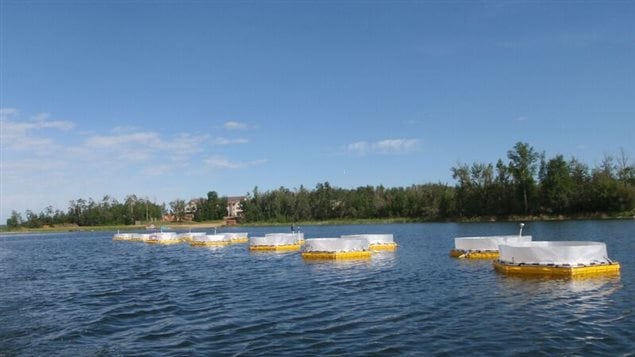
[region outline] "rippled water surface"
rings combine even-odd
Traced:
[[[491,262],[458,260],[448,257],[455,236],[516,233],[516,223],[364,225],[302,227],[307,238],[359,233],[393,233],[400,247],[396,253],[380,253],[367,262],[305,263],[298,253],[274,254],[249,254],[245,244],[213,249],[178,245],[164,246],[112,241],[112,232],[0,236],[0,355],[291,355],[322,354],[339,355],[396,354],[419,355],[423,354],[632,355],[635,350],[635,221],[590,221],[578,222],[530,223],[524,229],[537,240],[593,240],[606,242],[610,257],[623,265],[621,277],[578,280],[525,279],[503,276],[493,271]],[[283,231],[283,228],[239,228],[253,236]]]

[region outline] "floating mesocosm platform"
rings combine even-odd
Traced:
[[[206,233],[204,232],[188,232],[186,233],[182,233],[178,234],[179,237],[182,242],[190,242],[196,237],[201,237],[206,235]]]
[[[520,242],[527,242],[532,240],[532,236],[526,236],[510,235],[508,236],[493,236],[471,237],[459,237],[455,238],[455,249],[451,250],[450,255],[453,257],[471,259],[495,259],[499,257],[499,245],[507,243]]]
[[[298,236],[294,234],[276,233],[268,234],[263,237],[249,237],[249,250],[254,251],[295,251],[300,250],[301,244],[298,239]]]
[[[231,244],[231,239],[225,234],[213,234],[209,235],[199,235],[192,237],[192,240],[188,243],[192,246],[213,246],[211,247],[223,246]]]
[[[314,238],[305,240],[302,256],[304,259],[323,260],[356,259],[368,259],[371,257],[371,253],[369,249],[369,244],[367,239],[355,238],[341,239],[343,238]]]
[[[551,276],[560,277],[570,277],[604,275],[619,275],[620,269],[620,264],[609,259],[605,243],[588,241],[534,241],[532,242],[518,242],[499,245],[500,257],[493,263],[495,270],[506,274]]]
[[[394,240],[393,234],[357,234],[355,235],[342,235],[341,238],[344,239],[364,239],[368,242],[369,250],[374,251],[392,251],[396,250],[397,246]]]
[[[455,238],[455,248],[450,251],[450,256],[458,258],[473,259],[495,259],[499,257],[499,251],[498,246],[501,244],[517,242],[525,242],[533,240],[531,236],[522,236],[522,230],[525,224],[520,222],[520,231],[518,235],[503,235],[487,236],[459,237]]]
[[[181,240],[175,232],[158,232],[150,235],[149,240],[148,238],[147,243],[156,244],[165,244],[163,245],[177,244],[181,242]]]
[[[249,239],[248,237],[248,233],[244,232],[232,232],[230,233],[224,233],[229,239],[231,243],[248,243]]]

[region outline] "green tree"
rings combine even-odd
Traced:
[[[171,213],[175,215],[177,221],[180,222],[184,220],[185,216],[185,201],[181,199],[175,199],[177,200],[170,202],[171,211],[173,212]]]
[[[11,229],[19,227],[23,224],[23,220],[21,214],[14,210],[12,210],[10,218],[7,219],[6,223],[8,228]]]
[[[564,213],[570,211],[572,199],[575,191],[574,186],[574,181],[570,173],[570,169],[568,164],[564,159],[562,155],[557,155],[556,157],[548,161],[544,168],[544,177],[541,182],[541,192],[543,209],[548,213]]]
[[[540,156],[528,143],[517,142],[512,150],[509,150],[507,154],[509,161],[509,169],[515,183],[517,191],[522,198],[525,215],[530,212],[530,200],[535,190],[535,178],[537,167],[537,161]]]

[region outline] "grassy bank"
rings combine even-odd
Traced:
[[[411,223],[442,222],[468,223],[473,222],[529,222],[552,221],[581,220],[635,220],[635,210],[625,212],[608,214],[602,213],[571,215],[522,215],[502,217],[489,216],[469,217],[463,217],[444,220],[433,220],[402,218],[360,219],[336,219],[316,221],[282,222],[265,221],[259,222],[246,222],[231,227],[247,227],[251,226],[270,227],[290,227],[292,224],[296,226],[345,225],[384,224]],[[45,233],[85,231],[121,231],[144,230],[146,225],[124,225],[90,226],[63,225],[54,227],[32,228],[21,228],[9,230],[4,226],[0,228],[0,233]],[[155,227],[167,226],[171,230],[183,230],[190,229],[203,230],[209,228],[225,227],[224,221],[211,221],[207,222],[186,222],[182,223],[168,222],[154,222]]]

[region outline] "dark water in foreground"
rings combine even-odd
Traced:
[[[522,279],[495,274],[490,262],[457,260],[448,257],[455,236],[516,233],[516,223],[466,224],[422,224],[303,227],[306,237],[328,237],[354,233],[393,233],[400,246],[396,253],[380,253],[367,262],[331,263],[305,263],[298,253],[278,254],[249,254],[245,244],[216,249],[196,248],[185,245],[161,246],[111,241],[112,233],[75,233],[0,237],[0,356],[25,355],[328,355],[427,355],[448,354],[515,355],[634,355],[635,345],[635,221],[592,221],[578,222],[530,223],[524,229],[537,240],[593,240],[606,242],[610,257],[622,263],[622,277],[579,280]],[[238,228],[255,235],[284,230],[283,228]]]

